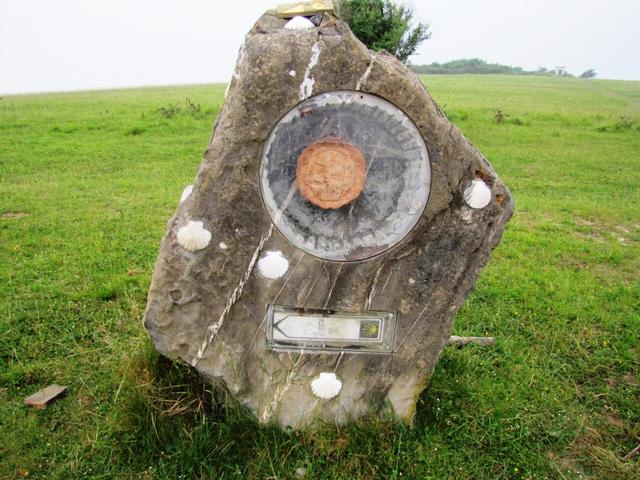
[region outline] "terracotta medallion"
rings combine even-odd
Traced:
[[[366,178],[366,162],[362,153],[358,148],[337,138],[327,137],[308,146],[304,149],[298,158],[296,172],[296,179],[302,196],[315,205],[324,209],[337,209],[355,200],[363,191]]]

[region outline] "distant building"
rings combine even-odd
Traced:
[[[555,77],[556,76],[565,76],[567,73],[566,67],[562,66],[556,66],[554,70]]]

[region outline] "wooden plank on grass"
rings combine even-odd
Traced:
[[[67,386],[62,386],[55,384],[53,384],[35,393],[28,397],[24,401],[25,405],[31,406],[38,409],[43,409],[51,402],[63,394],[67,391]]]

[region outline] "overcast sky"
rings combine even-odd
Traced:
[[[155,85],[226,82],[230,76],[242,38],[262,12],[282,1],[247,0],[0,0],[0,93],[40,92]],[[422,45],[412,62],[419,64],[475,57],[526,68],[565,66],[572,75],[593,67],[601,78],[640,80],[640,0],[610,0],[606,2],[590,0],[461,0],[424,1],[413,0],[416,17],[432,25],[433,37]]]

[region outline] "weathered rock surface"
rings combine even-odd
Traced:
[[[297,31],[283,29],[286,21],[263,15],[244,40],[230,88],[193,188],[169,223],[154,272],[144,322],[157,349],[165,355],[188,362],[210,381],[222,380],[227,389],[262,421],[300,428],[319,420],[341,423],[369,413],[391,412],[404,421],[412,420],[418,395],[426,386],[438,358],[449,337],[455,315],[498,242],[514,208],[511,195],[486,160],[444,116],[418,78],[392,55],[368,51],[352,34],[345,24],[328,16],[320,27]],[[413,231],[401,242],[380,255],[362,262],[327,262],[294,248],[274,227],[262,203],[259,176],[262,148],[274,124],[300,101],[317,94],[338,90],[359,90],[381,96],[403,110],[415,123],[427,146],[431,167],[431,189],[427,206]],[[397,311],[399,315],[394,353],[390,355],[355,354],[279,353],[267,350],[264,323],[268,303],[331,309]],[[190,251],[179,245],[176,232],[191,221],[200,222],[213,238],[202,250]],[[493,194],[486,208],[471,208],[465,203],[464,192],[475,179],[483,179]],[[278,251],[284,275],[262,275],[257,262]],[[328,393],[325,400],[314,395],[310,384],[315,380]]]

